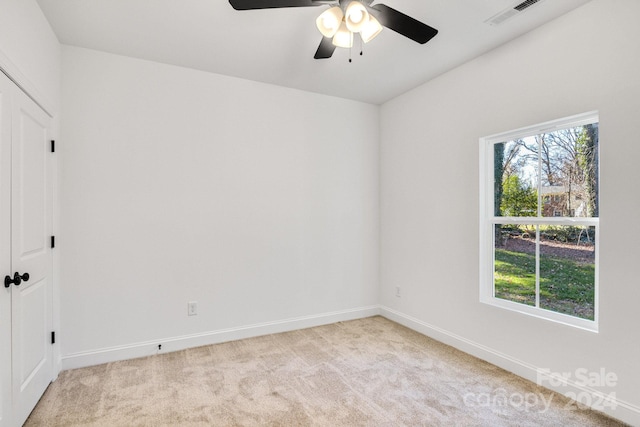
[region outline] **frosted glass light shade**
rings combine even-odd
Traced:
[[[341,24],[339,29],[334,36],[332,42],[335,46],[345,48],[351,48],[353,44],[353,32],[349,31],[344,20]]]
[[[324,37],[328,37],[330,38],[334,36],[338,30],[343,19],[343,14],[341,9],[338,5],[327,10],[320,15],[316,20],[316,24],[318,29]]]
[[[364,43],[367,43],[377,36],[381,32],[383,28],[377,19],[370,15],[367,23],[362,29],[360,34],[362,39]]]
[[[352,1],[346,8],[345,16],[345,20],[347,28],[352,32],[360,32],[365,25],[369,19],[369,14],[365,6],[361,3],[357,1]]]

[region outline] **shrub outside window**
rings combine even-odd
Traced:
[[[480,211],[480,300],[485,303],[590,330],[597,331],[598,317],[599,170],[598,114],[593,112],[541,124],[480,139]]]

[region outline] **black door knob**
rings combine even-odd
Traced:
[[[9,288],[11,284],[16,284],[14,285],[19,286],[22,282],[23,281],[28,282],[29,278],[30,277],[28,273],[25,273],[21,276],[17,271],[14,275],[13,280],[9,275],[5,276],[4,283],[5,288]]]

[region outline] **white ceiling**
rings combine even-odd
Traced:
[[[317,60],[313,58],[321,37],[315,26],[315,19],[328,6],[235,11],[226,0],[37,0],[61,43],[88,48],[293,88],[377,104],[387,101],[471,59],[543,24],[589,1],[585,0],[543,0],[495,27],[483,22],[496,14],[524,0],[377,0],[373,3],[384,3],[439,30],[439,34],[424,46],[387,29],[364,47],[364,56],[358,56],[359,49],[353,48],[353,63],[348,62],[349,50],[338,48],[331,59]]]

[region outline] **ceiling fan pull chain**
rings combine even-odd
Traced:
[[[349,63],[353,62],[352,61],[352,44],[349,48]]]
[[[363,42],[362,37],[359,37],[360,47],[360,56],[363,56]]]

